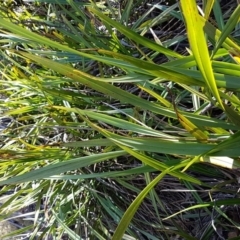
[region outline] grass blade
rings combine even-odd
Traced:
[[[183,13],[186,23],[188,36],[193,55],[206,83],[208,87],[209,91],[211,91],[213,95],[216,99],[220,106],[224,109],[216,84],[212,68],[210,58],[206,41],[204,33],[204,28],[205,24],[200,19],[197,8],[195,0],[181,0],[181,5]]]

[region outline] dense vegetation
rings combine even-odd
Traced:
[[[20,220],[19,229],[9,234],[27,239],[149,239],[238,239],[240,227],[239,206],[239,189],[240,123],[240,66],[239,23],[240,7],[236,1],[213,0],[150,1],[145,0],[127,1],[113,0],[97,1],[49,0],[24,0],[20,1],[2,0],[0,4],[0,104],[1,108],[0,151],[0,195],[8,198],[0,207],[0,218]]]

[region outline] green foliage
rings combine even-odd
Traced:
[[[204,1],[198,4],[193,0],[182,0],[178,3],[160,4],[151,4],[146,1],[128,1],[84,2],[68,0],[43,1],[26,0],[22,6],[6,0],[0,8],[0,90],[1,98],[0,102],[2,115],[11,119],[7,129],[1,130],[0,175],[1,194],[11,196],[0,208],[0,213],[10,218],[14,212],[33,206],[30,223],[24,224],[21,232],[42,239],[53,236],[59,239],[67,235],[71,239],[87,238],[92,239],[168,239],[178,235],[186,239],[210,239],[216,232],[211,223],[203,233],[197,227],[199,219],[207,217],[214,219],[214,224],[228,233],[240,227],[238,222],[230,217],[225,210],[238,202],[237,181],[235,173],[239,167],[240,91],[239,73],[240,51],[238,31],[240,5],[230,11],[218,1]],[[161,185],[173,195],[178,194],[179,198],[174,205],[162,193]],[[190,227],[185,226],[188,221],[195,223]],[[231,227],[227,228],[224,221],[231,222]],[[226,189],[225,184],[231,184],[232,190]],[[186,198],[181,195],[182,191],[188,194]],[[145,5],[149,6],[148,11],[143,10]]]

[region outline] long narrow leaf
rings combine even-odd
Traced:
[[[77,158],[70,160],[53,164],[28,172],[23,175],[16,176],[6,180],[0,182],[0,186],[2,186],[8,184],[13,184],[27,182],[46,178],[72,170],[91,165],[92,164],[107,160],[113,158],[123,155],[126,152],[122,151],[117,151],[113,152],[97,154],[89,156]]]
[[[205,24],[201,21],[199,16],[198,11],[195,0],[181,0],[181,5],[187,26],[187,31],[189,40],[193,55],[196,60],[197,64],[209,89],[218,102],[220,106],[224,109],[217,87],[214,76],[211,64],[210,58],[206,41],[204,33],[204,28]]]

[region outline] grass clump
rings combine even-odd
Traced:
[[[1,195],[10,197],[0,207],[1,219],[22,219],[19,229],[9,234],[32,239],[127,239],[229,239],[239,236],[238,200],[239,148],[239,55],[238,22],[240,7],[233,2],[227,4],[223,1],[197,1],[183,0],[177,3],[171,1],[159,3],[152,1],[99,1],[94,3],[90,1],[29,1],[17,3],[5,0],[0,9],[1,105],[2,119],[8,124],[1,130],[0,175]],[[21,211],[17,216],[12,214]]]

